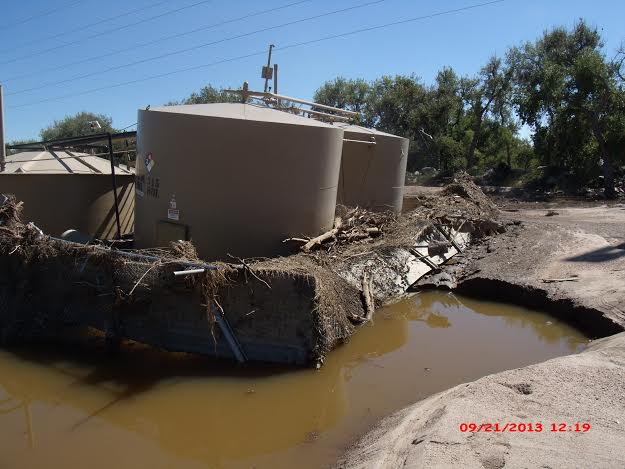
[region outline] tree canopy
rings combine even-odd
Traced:
[[[61,120],[55,121],[49,126],[41,130],[40,133],[42,140],[50,140],[89,135],[95,133],[115,132],[116,131],[112,126],[112,118],[103,114],[98,114],[87,112],[80,112],[72,116],[67,116]],[[90,122],[98,121],[102,128],[95,130],[90,127]]]
[[[435,166],[445,171],[488,166],[504,160],[511,166],[522,150],[527,151],[527,144],[518,135],[518,128],[511,109],[510,88],[510,74],[500,59],[493,57],[476,77],[459,77],[452,68],[444,68],[437,75],[434,84],[427,86],[416,76],[384,76],[371,82],[358,79],[352,80],[340,77],[321,86],[314,95],[315,102],[355,111],[361,113],[361,124],[409,138],[411,142],[409,165],[411,169],[424,166]]]
[[[531,165],[549,165],[569,172],[582,183],[601,179],[607,196],[614,196],[614,172],[625,160],[625,46],[618,49],[615,59],[608,59],[601,36],[597,29],[580,20],[570,29],[559,27],[545,33],[535,41],[510,48],[505,58],[491,57],[476,75],[459,77],[452,68],[443,68],[432,85],[426,85],[416,76],[384,76],[372,81],[339,77],[322,85],[314,95],[316,102],[359,112],[362,124],[409,138],[411,142],[409,167],[433,166],[450,171],[462,168],[474,172],[499,165],[527,168]]]
[[[614,58],[609,59],[599,31],[580,19],[571,29],[560,27],[547,31],[536,40],[511,47],[503,58],[494,56],[474,75],[460,76],[450,67],[441,68],[432,84],[426,84],[416,75],[382,76],[373,80],[339,77],[322,84],[313,95],[316,102],[359,113],[361,125],[410,138],[409,170],[431,165],[446,173],[464,169],[474,173],[497,167],[528,169],[546,165],[571,175],[579,184],[602,183],[606,196],[613,196],[615,173],[624,172],[625,156],[625,45],[616,51]],[[111,117],[99,114],[83,112],[57,121],[40,132],[43,140],[92,134],[89,122],[98,120],[104,132],[113,130]],[[208,85],[183,100],[167,104],[194,104],[238,101],[239,97]]]
[[[210,85],[207,85],[198,92],[194,92],[188,97],[180,101],[174,101],[167,103],[167,105],[196,104],[221,103],[234,102],[240,101],[240,98],[235,95],[216,88]]]
[[[514,74],[513,98],[520,120],[534,128],[534,142],[537,152],[545,163],[564,166],[579,174],[594,174],[601,170],[606,195],[614,196],[614,164],[623,162],[623,150],[625,142],[625,97],[619,73],[619,65],[607,59],[599,32],[581,20],[570,31],[563,28],[557,28],[547,33],[535,43],[528,43],[511,49],[508,54],[509,65]]]

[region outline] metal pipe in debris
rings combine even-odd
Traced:
[[[213,308],[215,318],[228,344],[236,359],[239,363],[243,363],[247,361],[247,358],[229,323],[226,318],[222,308]]]
[[[101,247],[97,245],[93,245],[89,248],[100,250],[117,256],[131,258],[148,263],[163,261],[161,257],[131,251],[127,251],[119,249],[112,249]],[[187,267],[193,267],[197,268],[201,265],[204,270],[215,270],[218,268],[214,265],[208,264],[201,262],[194,262],[174,260],[169,263]],[[71,245],[84,247],[86,245],[52,236],[48,237],[55,241]],[[243,266],[238,267],[242,268]]]
[[[198,268],[200,269],[194,269],[179,271],[175,271],[173,272],[174,276],[184,276],[198,274],[203,273],[207,270],[203,268]]]

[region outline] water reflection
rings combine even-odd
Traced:
[[[319,371],[270,367],[238,368],[184,354],[160,353],[138,345],[124,349],[115,357],[108,356],[101,344],[88,346],[78,345],[78,357],[75,348],[60,347],[15,351],[11,354],[0,354],[0,370],[12,370],[0,376],[0,386],[10,395],[46,403],[55,407],[71,406],[83,415],[64,430],[71,432],[80,432],[101,419],[115,426],[134,430],[158,441],[158,445],[169,452],[218,465],[229,460],[286,449],[309,439],[311,433],[320,433],[334,426],[345,415],[348,405],[346,383],[350,380],[352,369],[360,363],[389,353],[401,347],[407,340],[406,320],[382,320],[371,326],[363,326],[359,339],[339,348]],[[16,367],[14,362],[16,357],[40,366]],[[383,330],[383,340],[375,340],[379,330]]]
[[[528,310],[522,307],[486,301],[472,299],[464,297],[458,297],[452,293],[442,294],[436,297],[429,295],[417,295],[415,299],[415,307],[418,312],[425,310],[442,311],[447,311],[452,308],[456,310],[468,310],[472,313],[498,318],[511,328],[530,328],[545,344],[557,344],[563,340],[567,341],[567,347],[572,351],[581,351],[579,335],[572,332],[572,335],[564,334],[558,321],[542,313]],[[571,328],[565,327],[570,332]]]
[[[167,466],[256,467],[315,467],[327,465],[345,443],[380,417],[433,392],[491,372],[526,364],[577,350],[586,340],[577,332],[541,314],[513,307],[458,298],[452,295],[432,292],[423,294],[382,309],[376,315],[374,323],[364,326],[350,342],[331,353],[322,370],[299,370],[271,367],[238,367],[183,354],[161,353],[139,345],[128,346],[115,356],[108,356],[99,340],[64,347],[0,351],[0,466],[82,467],[81,458],[94,461],[95,467]]]

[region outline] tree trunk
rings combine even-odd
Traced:
[[[599,121],[596,113],[592,113],[592,121],[593,133],[598,143],[600,150],[603,163],[602,164],[602,169],[604,180],[604,193],[607,198],[613,198],[616,196],[614,182],[614,171],[612,159],[608,149],[607,143],[599,125]]]
[[[507,138],[505,143],[506,147],[507,161],[509,168],[512,168],[511,149],[510,141]]]
[[[474,133],[468,150],[467,159],[467,170],[471,169],[476,164],[475,157],[475,153],[477,146],[478,140],[480,135],[482,119],[482,114],[476,114],[476,121],[473,129]]]

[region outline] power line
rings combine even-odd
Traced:
[[[13,106],[9,106],[9,108],[20,108],[53,101],[80,96],[106,90],[166,77],[177,74],[237,61],[257,56],[262,56],[266,55],[266,50],[256,52],[220,60],[205,64],[197,65],[137,79],[91,89],[76,93],[72,93],[61,96]],[[471,10],[504,2],[507,0],[493,0],[459,8],[447,10],[431,14],[405,19],[370,27],[358,29],[347,32],[332,35],[275,48],[275,50],[287,50],[336,39],[346,37],[418,21]]]
[[[119,131],[123,131],[135,126],[139,123],[137,122],[134,123],[125,127],[121,129],[119,129]]]
[[[86,41],[94,38],[99,37],[147,22],[172,14],[201,5],[212,2],[214,0],[202,0],[193,4],[167,11],[129,24],[116,27],[76,40],[43,50],[27,55],[2,62],[0,62],[0,65],[4,65],[24,60],[25,59],[38,56]]]
[[[266,50],[255,52],[239,56],[221,60],[209,63],[176,70],[142,78],[96,88],[76,93],[72,93],[65,95],[24,104],[13,106],[8,106],[8,108],[19,108],[47,102],[61,100],[67,98],[85,95],[108,89],[116,88],[128,85],[165,77],[176,74],[214,66],[225,63],[233,62],[256,56],[263,56],[267,54]]]
[[[138,8],[113,16],[82,26],[81,29],[84,30],[100,24],[108,22],[142,11],[156,7],[163,4],[168,3],[169,0],[164,0],[149,5]],[[4,53],[18,49],[20,49],[30,45],[54,39],[70,34],[74,34],[75,30],[69,30],[45,37],[36,39],[32,41],[20,44],[6,49],[0,50],[0,53]]]
[[[313,0],[301,0],[285,5],[252,13],[216,23],[201,27],[191,30],[163,37],[153,40],[147,42],[141,43],[129,48],[128,47],[103,54],[56,66],[40,70],[17,76],[11,77],[2,81],[5,84],[12,81],[40,74],[63,69],[77,65],[82,64],[121,53],[155,44],[165,41],[193,34],[202,31],[213,29],[217,27],[274,12],[301,4],[310,2]]]
[[[47,10],[45,10],[20,20],[16,20],[5,26],[3,24],[2,30],[5,31],[21,25],[35,19],[42,17],[51,15],[57,12],[71,7],[79,3],[81,3],[85,0],[75,0],[64,4],[58,7]]]
[[[157,60],[215,45],[277,29],[334,15],[382,3],[389,0],[374,0],[366,3],[328,12],[297,20],[281,24],[263,28],[225,38],[220,39],[194,46],[185,48],[151,57],[112,67],[101,70],[90,72],[85,74],[54,82],[49,82],[41,85],[26,89],[19,90],[11,93],[7,93],[6,96],[11,96],[29,92],[52,86],[78,81],[90,77]]]

